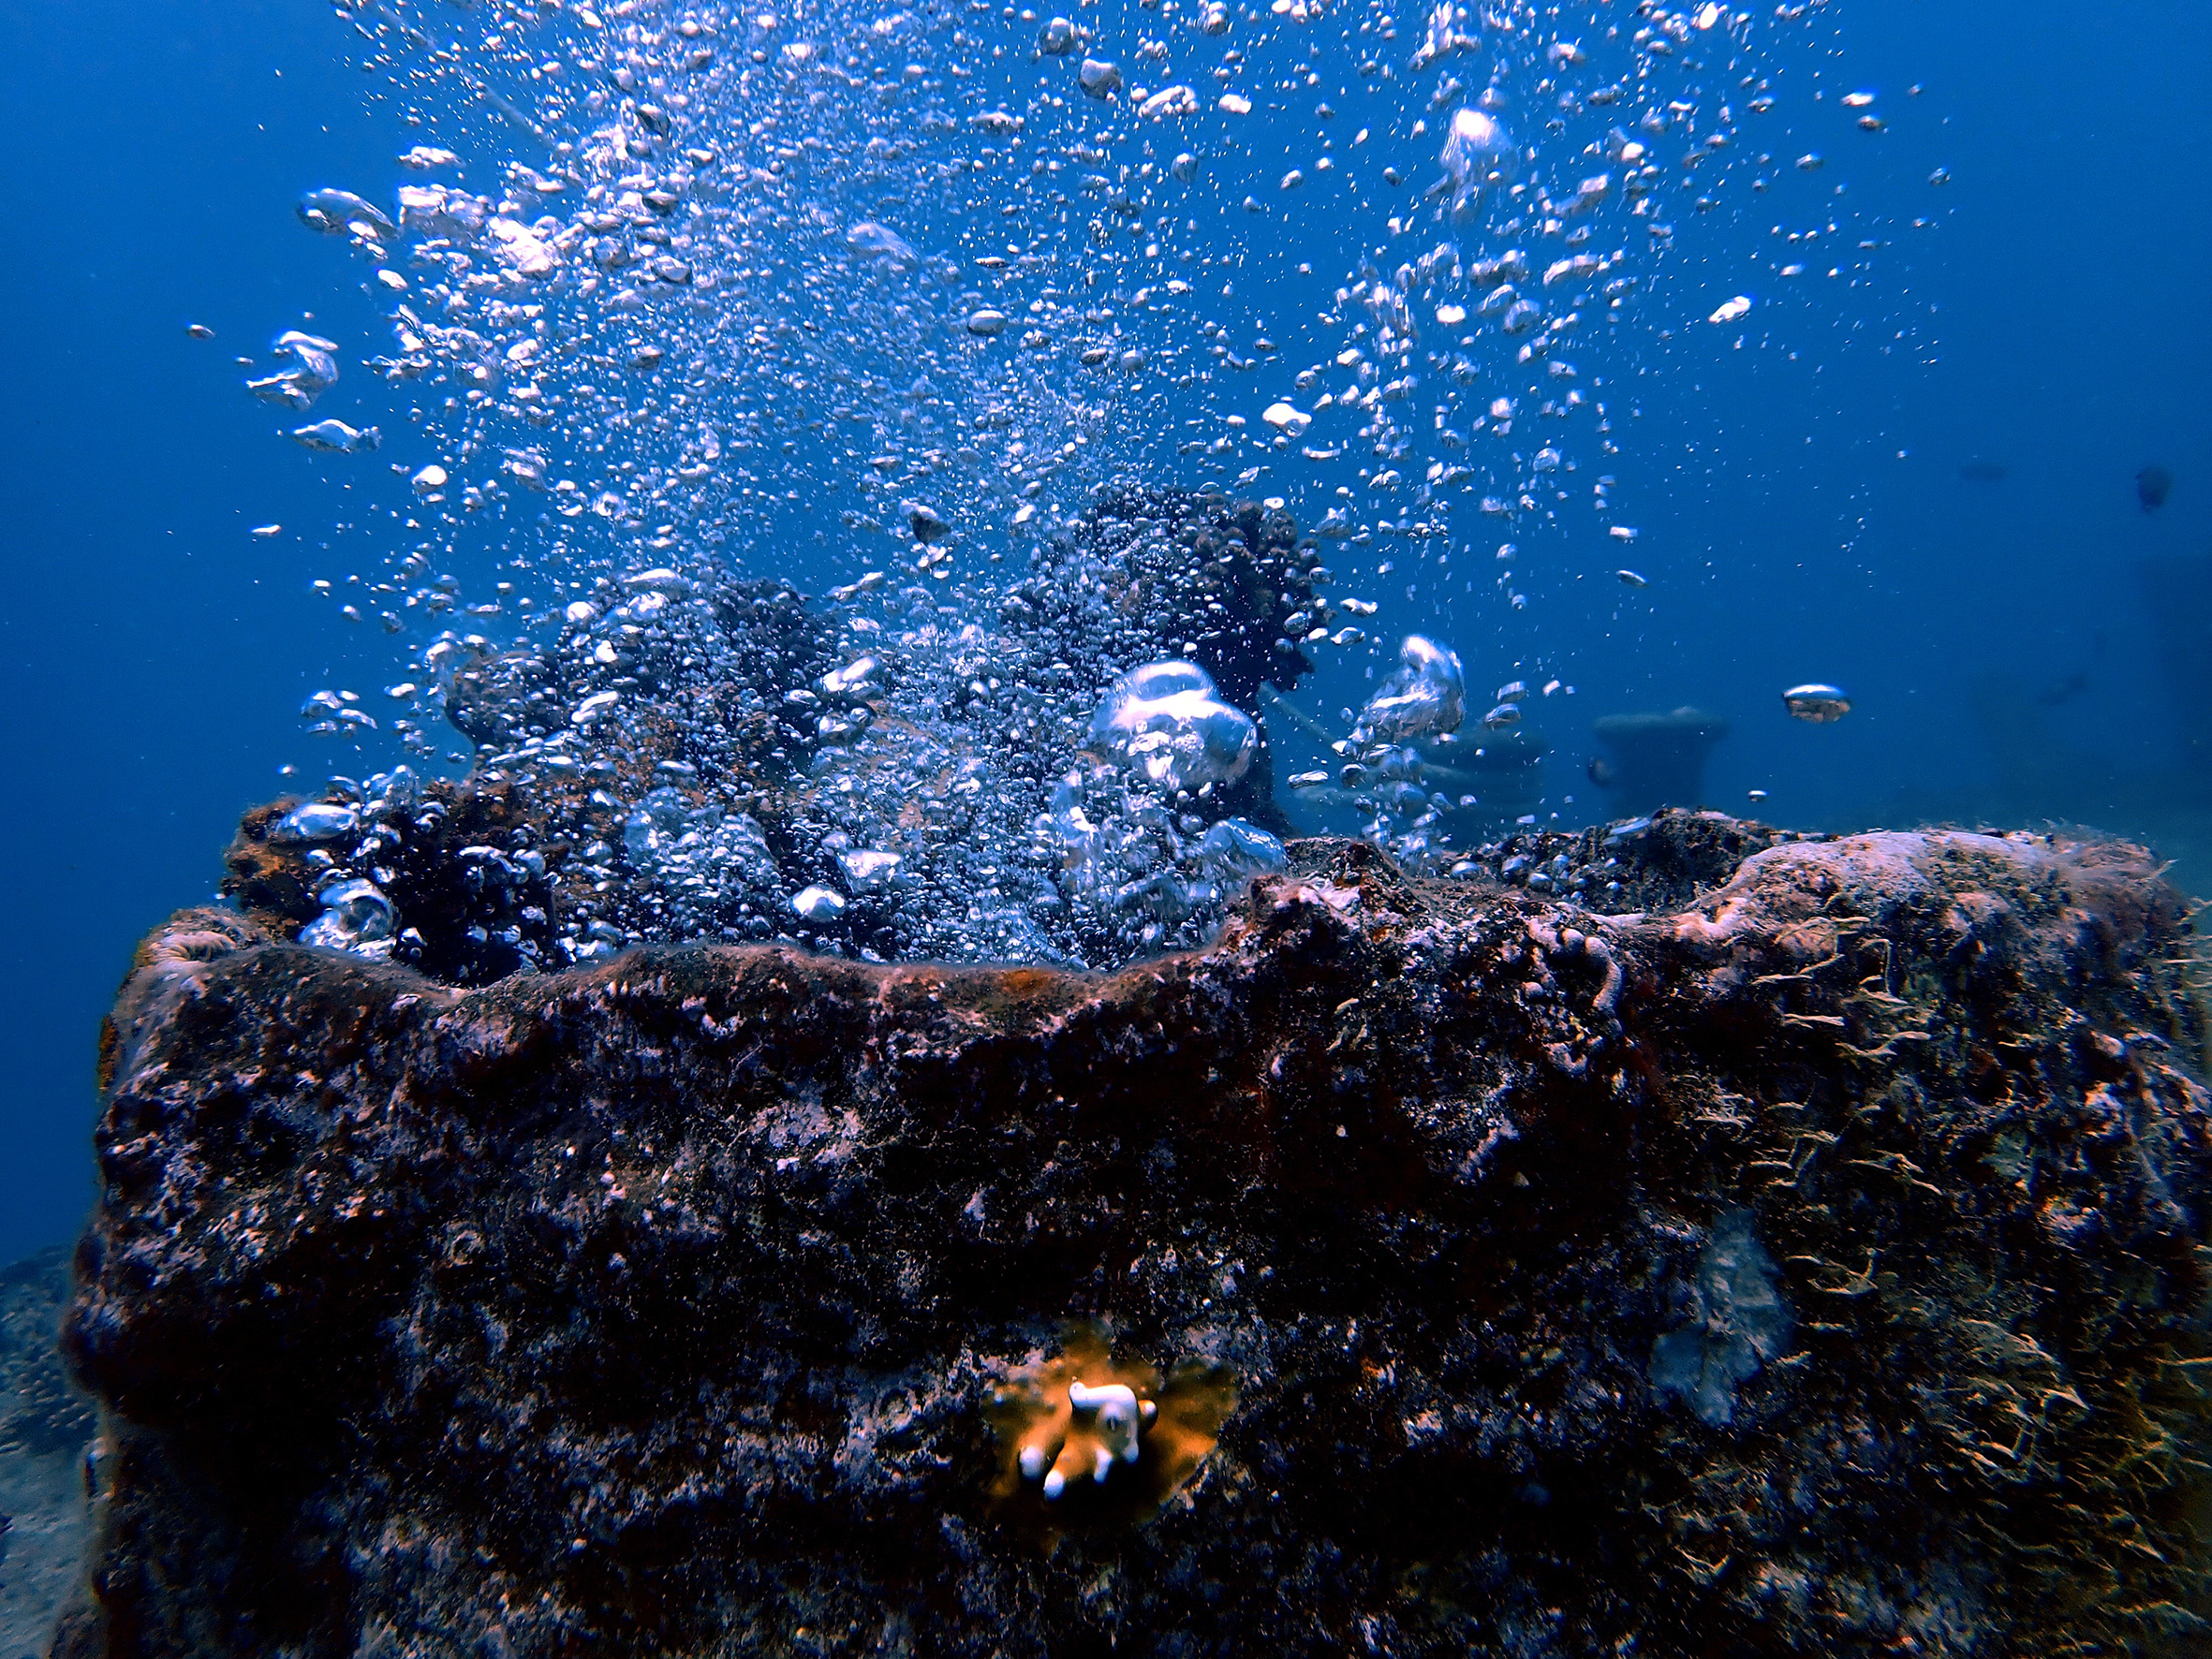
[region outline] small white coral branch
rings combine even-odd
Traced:
[[[1140,1400],[1132,1387],[1119,1383],[1089,1387],[1077,1378],[1068,1389],[1073,1420],[1060,1444],[1032,1442],[1022,1448],[1019,1461],[1025,1477],[1042,1477],[1044,1497],[1057,1500],[1065,1491],[1071,1476],[1087,1471],[1095,1482],[1105,1481],[1116,1461],[1134,1463],[1140,1457],[1140,1432],[1157,1417],[1157,1403]]]

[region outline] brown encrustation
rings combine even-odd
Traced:
[[[769,947],[646,947],[597,968],[461,991],[391,965],[302,947],[240,918],[186,911],[143,950],[112,1020],[96,1213],[81,1247],[66,1350],[109,1417],[91,1593],[57,1639],[63,1654],[1106,1653],[1980,1654],[2188,1652],[2205,1619],[2212,1138],[2187,908],[2133,848],[1932,831],[1768,845],[1678,914],[1612,916],[1489,884],[1411,882],[1365,847],[1302,843],[1213,948],[1094,977],[1046,970],[865,965]],[[1218,1441],[1167,1496],[1040,1538],[1041,1504],[1010,1505],[990,1403],[1010,1377],[1044,1374],[1078,1328],[1143,1375],[1234,1379]]]

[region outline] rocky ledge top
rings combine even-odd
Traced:
[[[1290,873],[1257,883],[1217,945],[1113,973],[855,963],[772,946],[649,947],[593,967],[461,991],[390,963],[300,946],[237,914],[186,911],[147,943],[109,1033],[98,1211],[81,1247],[66,1350],[108,1411],[95,1587],[56,1639],[62,1653],[1149,1652],[1622,1654],[2185,1651],[2205,1617],[2212,1131],[2188,909],[2131,847],[1929,831],[1776,844],[1772,835],[1674,909],[1607,915],[1521,888],[1413,880],[1359,844],[1296,843]],[[1060,1398],[1086,1367],[1151,1414],[1054,1497],[1023,1448],[1089,1444]]]

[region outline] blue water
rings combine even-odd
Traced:
[[[1564,506],[1560,529],[1520,533],[1526,609],[1503,605],[1490,550],[1501,535],[1462,509],[1445,565],[1384,542],[1335,560],[1381,609],[1371,633],[1436,632],[1462,653],[1476,697],[1510,678],[1556,675],[1576,690],[1533,712],[1554,746],[1545,810],[1579,823],[1606,811],[1579,771],[1595,715],[1693,703],[1731,720],[1707,776],[1710,802],[1810,828],[1910,822],[1916,814],[2058,818],[2150,837],[2212,886],[2212,834],[2189,819],[2179,687],[2160,674],[2135,562],[2212,549],[2212,342],[2196,296],[2212,247],[2199,181],[2212,16],[2169,3],[2089,14],[2042,3],[1969,15],[1895,0],[1832,0],[1766,65],[1784,119],[1828,165],[1801,174],[1779,154],[1772,195],[1703,218],[1671,203],[1678,247],[1662,284],[1675,320],[1647,309],[1586,358],[1609,365],[1618,455],[1582,458],[1578,493],[1602,470],[1635,543],[1611,551]],[[426,141],[530,159],[514,130],[479,110],[409,128],[348,22],[304,0],[63,8],[0,0],[0,198],[16,238],[0,304],[10,410],[0,452],[13,600],[3,614],[12,810],[0,824],[7,892],[0,1259],[70,1234],[87,1202],[96,1025],[140,935],[171,908],[210,896],[236,815],[295,781],[363,765],[303,741],[295,711],[309,690],[398,679],[394,648],[308,586],[372,569],[391,545],[392,462],[435,456],[361,360],[390,344],[358,263],[293,216],[302,190],[333,184],[388,202],[401,148]],[[1279,338],[1285,369],[1206,390],[1253,417],[1296,367],[1341,345],[1344,328],[1319,322],[1375,213],[1315,178],[1292,213],[1210,219],[1204,235],[1265,253],[1272,236],[1312,246],[1310,278],[1261,260],[1221,314]],[[390,452],[337,466],[277,437],[283,414],[244,395],[233,362],[293,326],[346,342],[348,376],[315,413],[384,426]],[[869,564],[810,503],[778,507],[773,546],[736,550],[745,563],[820,589]],[[1341,108],[1330,132],[1416,115],[1433,75],[1364,91],[1335,28],[1314,30],[1314,69]],[[1272,172],[1313,151],[1305,105],[1257,113],[1243,136]],[[1974,690],[1994,677],[2051,767],[1998,754]],[[1789,721],[1777,693],[1805,679],[1844,683],[1857,706],[1832,727]],[[1368,691],[1364,657],[1330,666],[1299,701],[1328,718]],[[1338,478],[1275,463],[1251,492],[1284,492],[1310,523]],[[1843,226],[1785,283],[1767,227],[1824,227]],[[951,234],[964,204],[917,191],[901,228]],[[2138,507],[2133,475],[2158,462],[2177,480],[2160,511]],[[1870,88],[1887,129],[1861,135],[1836,99]],[[1152,26],[1135,7],[1083,12],[1102,37]],[[1128,435],[1127,459],[1172,476],[1173,445]],[[1706,326],[1706,310],[1738,292],[1757,302],[1742,328]],[[1433,138],[1401,142],[1416,188],[1435,175]],[[455,553],[472,583],[490,577],[495,536]],[[1616,562],[1650,579],[1637,591],[1610,578]]]

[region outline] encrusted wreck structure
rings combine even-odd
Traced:
[[[1290,872],[1253,882],[1217,944],[1114,972],[871,964],[770,944],[645,947],[592,965],[468,989],[391,962],[298,944],[281,912],[186,911],[147,942],[108,1033],[98,1210],[80,1249],[65,1350],[104,1413],[89,1579],[54,1641],[60,1655],[1445,1653],[1606,1655],[2190,1652],[2205,1627],[2212,1129],[2186,906],[2132,848],[1953,832],[1798,840],[1709,815],[1662,814],[1630,840],[1538,838],[1523,867],[1606,870],[1586,890],[1413,878],[1358,843],[1294,843]]]

